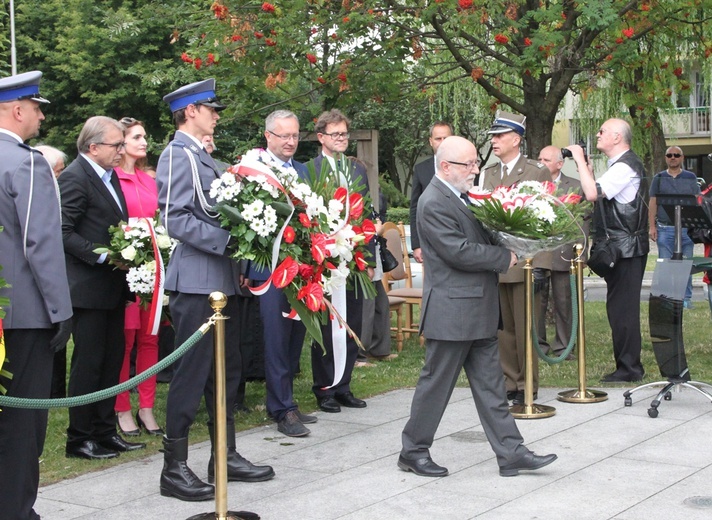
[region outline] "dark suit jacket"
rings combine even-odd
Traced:
[[[421,247],[417,227],[417,209],[419,198],[430,183],[435,173],[434,158],[435,157],[431,156],[423,161],[415,165],[414,169],[411,192],[410,213],[411,249],[416,249]]]
[[[120,209],[110,192],[88,161],[80,155],[64,170],[58,180],[61,194],[62,212],[62,230],[66,264],[72,303],[73,307],[93,309],[113,309],[130,298],[125,271],[117,269],[106,261],[101,264],[96,263],[101,256],[92,251],[100,245],[109,245],[110,241],[109,227],[117,225],[122,220],[126,221],[128,212],[117,174],[112,175],[112,184],[121,204]]]
[[[570,269],[570,259],[574,258],[575,254],[573,248],[575,243],[571,243],[564,246],[560,249],[552,252],[552,260],[551,271],[564,271],[568,272]],[[562,195],[571,192],[582,195],[581,185],[579,180],[567,176],[561,173],[557,189],[557,195]],[[585,221],[582,226],[585,234],[588,235],[588,221]],[[583,244],[583,237],[577,242]]]
[[[421,314],[421,331],[427,339],[451,341],[462,341],[496,337],[499,316],[497,274],[508,271],[511,255],[507,249],[491,244],[487,235],[466,204],[443,182],[436,176],[421,196],[418,207],[418,226],[422,239],[421,247],[428,267],[428,275],[424,280],[423,298]]]

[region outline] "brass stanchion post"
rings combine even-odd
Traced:
[[[535,404],[533,400],[533,345],[532,336],[534,316],[532,304],[533,286],[533,272],[532,259],[527,257],[524,268],[525,276],[525,333],[526,337],[525,346],[525,365],[526,369],[525,382],[525,403],[522,405],[512,405],[509,410],[513,416],[518,419],[533,419],[550,417],[556,414],[556,409],[550,406]]]
[[[584,247],[580,244],[575,245],[576,260],[572,260],[571,267],[571,272],[576,275],[578,322],[577,340],[578,352],[578,363],[579,385],[578,389],[565,391],[559,393],[557,399],[564,402],[579,403],[592,403],[605,401],[608,397],[607,393],[597,390],[586,390],[586,381],[585,347],[584,306],[584,289],[583,280],[584,262],[582,253]]]
[[[214,450],[215,500],[215,512],[204,513],[192,516],[187,520],[206,520],[210,519],[223,520],[259,520],[259,516],[254,513],[242,511],[237,512],[227,511],[227,439],[226,416],[225,347],[225,320],[230,318],[223,316],[221,312],[227,304],[227,296],[221,292],[214,292],[209,295],[210,304],[214,312],[212,319],[214,323],[214,365],[215,399]]]

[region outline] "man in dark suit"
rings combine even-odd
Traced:
[[[287,299],[282,290],[271,285],[265,293],[259,296],[260,313],[263,320],[266,393],[267,413],[278,423],[278,430],[289,437],[300,437],[308,435],[311,431],[304,425],[317,422],[316,416],[307,415],[300,412],[293,398],[293,381],[299,366],[299,362],[306,331],[302,322],[284,317],[282,313],[289,313],[290,309]],[[286,110],[278,110],[268,115],[265,122],[265,138],[267,142],[267,152],[272,161],[271,166],[285,170],[294,169],[303,180],[308,176],[307,167],[293,159],[299,140],[299,122],[295,114]],[[268,279],[271,273],[269,268],[258,270],[251,266],[246,277],[260,285]]]
[[[432,461],[429,450],[461,369],[464,367],[483,428],[497,459],[501,476],[516,476],[521,470],[536,470],[554,461],[557,455],[536,456],[524,446],[522,437],[508,408],[502,370],[500,365],[496,337],[498,320],[497,297],[497,273],[505,273],[518,262],[516,255],[503,247],[492,245],[487,234],[461,197],[471,188],[478,172],[476,147],[466,139],[455,136],[446,139],[436,153],[437,169],[436,175],[420,199],[418,225],[421,232],[423,254],[430,271],[425,279],[420,327],[426,339],[426,359],[413,398],[410,417],[402,433],[402,448],[398,462],[399,468],[424,476],[438,477],[448,475],[448,470]]]
[[[205,135],[212,135],[220,116],[217,112],[225,108],[216,98],[214,78],[187,85],[165,96],[164,100],[169,104],[177,130],[174,138],[162,153],[157,166],[157,181],[161,216],[169,236],[179,241],[167,268],[165,288],[169,293],[169,305],[176,334],[175,345],[181,345],[214,313],[207,298],[212,291],[220,291],[227,295],[227,304],[221,313],[230,318],[225,323],[225,357],[227,410],[232,410],[241,375],[241,363],[239,347],[239,320],[237,296],[239,289],[239,265],[229,257],[230,232],[221,228],[209,194],[211,182],[221,175],[214,161],[203,147],[202,140]],[[213,328],[177,362],[167,397],[166,414],[166,434],[164,438],[164,464],[160,481],[160,494],[188,501],[211,500],[214,496],[214,488],[197,477],[187,465],[189,431],[204,395],[209,416],[208,426],[214,442],[215,384],[213,370]],[[227,416],[228,480],[256,482],[271,479],[275,474],[271,466],[256,466],[236,453],[234,417],[230,412]],[[208,478],[212,482],[214,474],[214,460],[212,455],[208,467]]]
[[[110,243],[109,227],[127,220],[127,209],[118,178],[112,169],[119,164],[124,149],[124,128],[118,121],[104,116],[95,116],[86,121],[77,140],[78,156],[63,172],[58,180],[61,194],[63,243],[74,316],[73,325],[74,350],[72,356],[68,392],[69,396],[83,395],[116,385],[124,354],[124,316],[126,303],[130,298],[125,271],[110,263],[106,253],[98,254],[93,251],[99,244],[106,245]],[[116,432],[114,398],[110,397],[92,404],[70,408],[66,447],[66,456],[93,459],[115,458],[121,452],[143,448],[146,444],[125,442]]]
[[[332,387],[335,372],[331,322],[322,327],[325,354],[318,345],[313,345],[312,352],[313,392],[320,410],[334,414],[341,411],[341,406],[353,408],[365,408],[368,403],[355,397],[350,388],[351,375],[358,355],[358,346],[351,336],[347,334],[345,367],[342,379]],[[349,145],[349,119],[337,109],[321,113],[315,124],[315,131],[322,146],[321,154],[312,160],[317,174],[332,176],[339,175],[339,181],[342,186],[358,184],[362,196],[368,196],[369,188],[366,170],[362,164],[343,155]],[[355,334],[360,337],[363,314],[363,294],[356,295],[354,290],[346,289],[346,321]],[[350,180],[342,174],[347,171],[351,174]],[[370,266],[369,271],[373,276],[373,270]],[[371,254],[375,251],[371,244]]]
[[[551,267],[549,274],[549,283],[542,289],[540,311],[538,318],[537,329],[540,345],[545,351],[548,347],[551,354],[559,357],[569,344],[572,332],[571,328],[573,319],[572,306],[572,295],[570,281],[570,262],[575,256],[574,243],[569,243],[552,252]],[[576,193],[582,195],[580,182],[576,179],[564,175],[561,170],[564,164],[564,160],[560,148],[553,146],[547,146],[540,151],[538,161],[546,165],[551,174],[551,180],[556,186],[557,194]],[[556,333],[555,340],[551,343],[547,341],[546,318],[550,291],[553,297],[553,301]],[[587,234],[588,225],[584,223],[584,233]],[[575,359],[572,353],[567,360]],[[580,243],[584,244],[582,236]]]
[[[524,271],[519,265],[499,277],[499,288],[502,329],[499,333],[499,341],[500,355],[504,372],[508,398],[516,404],[524,404],[524,393],[526,374],[526,337],[524,285],[525,277]],[[525,156],[520,153],[520,146],[525,130],[525,116],[500,111],[488,133],[492,135],[492,151],[500,161],[485,168],[480,177],[480,187],[492,191],[498,186],[511,186],[522,181],[547,181],[551,179],[549,170],[546,166]],[[551,254],[547,252],[536,254],[533,261],[533,267],[549,269]],[[533,365],[534,399],[538,389],[538,358],[534,356]],[[537,315],[540,296],[537,292],[534,308]]]
[[[435,173],[435,155],[439,146],[445,138],[453,135],[453,129],[449,122],[439,121],[431,125],[429,132],[429,143],[433,151],[433,155],[415,165],[412,182],[410,208],[410,221],[411,247],[414,259],[421,264],[423,260],[417,228],[417,207],[419,198],[425,189],[429,184]]]
[[[0,379],[9,396],[42,399],[50,398],[54,352],[64,348],[70,334],[72,310],[65,264],[59,260],[63,255],[60,221],[60,210],[55,181],[49,164],[40,152],[24,144],[26,140],[37,136],[44,117],[40,105],[49,102],[38,94],[42,72],[34,71],[0,79],[0,155],[4,159],[0,168],[0,223],[5,228],[0,233],[0,273],[10,285],[0,290],[0,296],[10,299],[2,324],[7,360],[6,369],[13,373],[12,379]],[[44,448],[48,413],[46,409],[35,410],[5,407],[0,414],[0,517],[16,520],[40,519],[33,509],[39,482],[39,460]]]

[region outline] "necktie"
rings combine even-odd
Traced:
[[[503,165],[502,168],[502,179],[506,178],[508,175],[508,169],[506,165]]]
[[[102,180],[111,194],[120,210],[121,209],[121,205],[117,194],[111,182],[112,175],[113,173],[113,169],[107,171],[102,175]]]
[[[466,193],[462,193],[461,192],[460,197],[464,202],[467,206],[468,205],[470,204],[470,201]]]

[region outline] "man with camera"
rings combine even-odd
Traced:
[[[640,297],[643,277],[649,249],[648,218],[645,196],[647,192],[646,174],[641,160],[631,149],[632,134],[630,126],[626,121],[619,119],[610,119],[602,124],[597,134],[597,148],[608,157],[608,169],[597,181],[586,161],[582,147],[576,144],[567,147],[572,153],[580,175],[582,189],[588,201],[595,202],[591,256],[597,245],[605,244],[608,235],[610,246],[616,249],[619,257],[612,269],[604,276],[607,288],[606,308],[611,329],[616,370],[600,379],[604,383],[641,381],[644,375],[644,369],[641,362]]]

